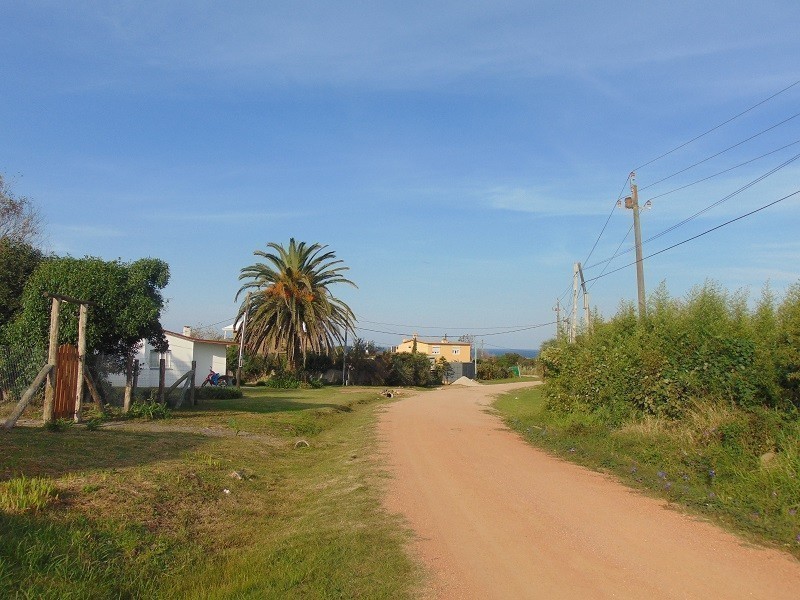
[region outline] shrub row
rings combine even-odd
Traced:
[[[561,412],[595,412],[607,423],[620,423],[633,416],[645,414],[678,417],[698,402],[722,402],[743,408],[770,407],[795,413],[800,404],[800,285],[792,286],[779,304],[767,289],[754,309],[749,309],[746,294],[729,294],[712,282],[692,291],[685,300],[671,299],[663,285],[649,300],[646,318],[639,320],[632,305],[624,305],[608,323],[596,318],[591,336],[583,333],[573,345],[562,339],[545,345],[540,356],[548,383],[548,407]]]

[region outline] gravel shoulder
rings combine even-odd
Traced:
[[[386,486],[385,505],[391,512],[402,514],[416,535],[411,550],[421,560],[431,576],[424,597],[444,599],[467,598],[633,598],[743,598],[797,599],[800,595],[800,561],[779,551],[749,545],[729,533],[669,508],[664,502],[641,495],[606,476],[560,460],[526,444],[487,409],[494,396],[531,383],[470,387],[453,386],[395,401],[382,413],[378,427],[382,450],[392,477]]]

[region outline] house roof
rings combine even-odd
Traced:
[[[183,334],[167,330],[163,330],[165,334],[189,341],[228,346],[235,345],[237,344],[231,340],[212,340],[199,338],[183,335]]]
[[[429,345],[447,345],[466,346],[470,346],[469,342],[464,342],[454,341],[456,342],[448,341],[442,341],[436,340],[432,341],[416,338],[417,343],[423,343]],[[402,343],[406,343],[413,342],[415,338],[409,339],[404,339]]]

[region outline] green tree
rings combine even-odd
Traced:
[[[11,322],[21,308],[21,300],[25,285],[30,276],[44,257],[40,251],[27,243],[16,241],[9,237],[1,237],[0,242],[0,328]]]
[[[292,237],[287,247],[276,243],[269,243],[267,251],[256,250],[254,255],[265,260],[241,269],[239,280],[250,280],[237,291],[236,300],[245,292],[251,292],[249,303],[246,299],[240,308],[237,321],[241,321],[247,311],[247,324],[243,341],[245,350],[259,355],[282,354],[286,357],[288,370],[295,371],[311,352],[324,354],[343,343],[344,332],[352,329],[355,318],[352,310],[328,290],[331,285],[342,283],[357,287],[353,282],[343,276],[343,272],[349,270],[326,245],[299,243]]]
[[[161,292],[169,281],[169,269],[166,263],[157,259],[147,258],[128,263],[88,257],[81,259],[68,257],[48,259],[39,265],[28,280],[22,299],[22,311],[9,329],[10,337],[20,344],[31,342],[38,348],[46,348],[49,333],[50,301],[44,294],[66,295],[95,303],[89,310],[87,329],[87,347],[95,354],[101,353],[121,367],[127,355],[133,351],[142,338],[159,349],[166,349],[166,340],[159,320],[165,304]],[[59,334],[59,343],[77,343],[78,309],[63,304]]]

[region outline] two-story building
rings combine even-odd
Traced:
[[[421,339],[415,333],[411,339],[405,339],[395,348],[395,352],[403,352],[410,353],[414,351],[426,355],[431,362],[432,367],[441,357],[445,358],[453,370],[453,380],[463,376],[475,378],[474,364],[472,361],[471,346],[468,342],[450,341],[446,338],[436,341],[429,341]]]

